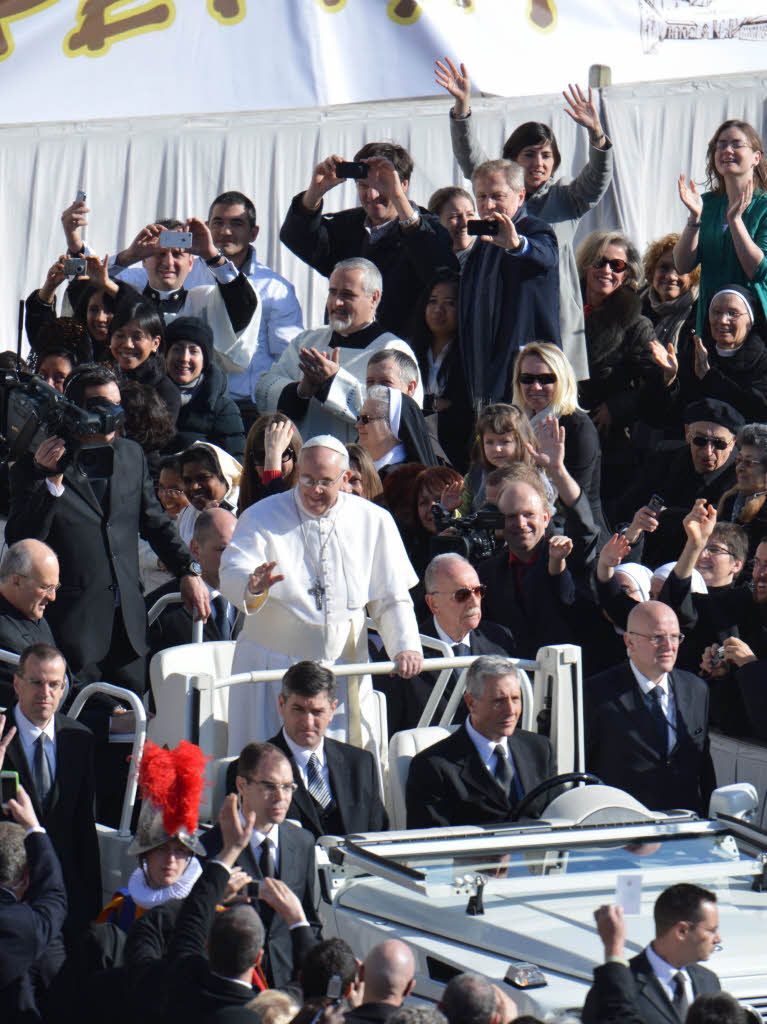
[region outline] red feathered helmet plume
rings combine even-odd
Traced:
[[[144,801],[134,839],[127,853],[140,855],[160,846],[175,836],[194,853],[204,853],[201,845],[194,835],[198,825],[200,800],[204,784],[204,766],[208,759],[196,745],[183,740],[174,750],[166,750],[147,740],[138,771],[138,788]]]

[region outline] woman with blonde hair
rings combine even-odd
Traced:
[[[558,417],[560,426],[565,428],[565,466],[587,497],[597,524],[606,531],[601,502],[601,452],[598,433],[594,424],[578,403],[578,386],[573,369],[564,353],[554,344],[532,341],[521,349],[515,362],[513,377],[513,403],[527,415],[533,430],[549,416]]]

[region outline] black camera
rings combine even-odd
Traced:
[[[497,545],[494,531],[503,529],[506,517],[492,504],[487,505],[476,513],[458,518],[452,518],[452,513],[440,503],[433,503],[431,507],[435,525],[438,533],[451,528],[454,532],[453,536],[435,538],[433,545],[435,553],[457,552],[472,562],[477,562],[489,557],[495,552]]]
[[[364,179],[368,177],[369,167],[366,163],[359,161],[353,161],[349,162],[343,161],[338,161],[335,166],[335,174],[337,178],[348,179]]]
[[[471,220],[467,221],[466,230],[468,235],[473,236],[495,236],[499,234],[500,226],[500,221],[495,219],[490,220]]]
[[[98,396],[87,400],[87,409],[82,409],[38,377],[24,372],[4,370],[0,372],[0,430],[4,458],[14,461],[26,454],[33,455],[47,437],[58,436],[66,443],[67,451],[57,465],[55,473],[60,473],[69,464],[90,479],[106,479],[112,475],[114,453],[111,445],[90,441],[89,439],[113,433],[123,424],[124,416],[122,408]]]

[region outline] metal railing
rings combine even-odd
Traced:
[[[140,761],[146,738],[146,716],[144,707],[139,696],[132,691],[106,682],[94,682],[86,686],[79,692],[67,713],[70,718],[77,719],[88,699],[98,693],[106,694],[129,704],[135,716],[135,728],[132,745],[133,770],[129,771],[129,776],[124,795],[118,835],[129,837],[131,820],[137,789],[137,766]]]
[[[176,592],[164,595],[158,599],[149,611],[147,615],[148,624],[151,625],[168,606],[175,604],[183,603],[183,598],[180,592]],[[193,620],[192,625],[192,630],[191,643],[199,643],[203,642],[203,624],[202,620]]]

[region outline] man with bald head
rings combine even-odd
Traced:
[[[390,939],[381,943],[370,950],[360,971],[360,978],[364,982],[363,1003],[345,1015],[345,1019],[356,1024],[379,1024],[389,1018],[411,992],[415,983],[415,962],[411,949],[398,939]]]
[[[366,617],[374,619],[388,655],[406,680],[421,671],[422,658],[418,628],[409,591],[417,581],[393,518],[385,509],[340,490],[350,476],[347,449],[334,436],[320,435],[305,442],[298,457],[298,481],[295,488],[263,499],[244,511],[221,561],[221,592],[246,614],[233,659],[233,673],[263,669],[285,669],[299,660],[319,661],[327,665],[368,661]],[[235,753],[248,742],[273,736],[282,726],[279,705],[280,682],[232,687],[229,700],[229,752]],[[357,715],[349,712],[358,702],[361,709],[372,686],[368,677],[358,684],[338,677],[338,707],[327,732],[330,737],[365,747],[370,735],[370,722],[357,731]]]
[[[59,583],[59,568],[57,556],[49,546],[35,539],[21,540],[7,548],[0,561],[0,649],[18,654],[31,644],[40,643],[54,644],[53,635],[44,615],[48,602],[55,601]],[[14,700],[12,667],[0,663],[0,706],[8,706]]]
[[[656,600],[639,603],[630,613],[624,638],[628,661],[584,681],[584,708],[587,770],[599,776],[604,783],[627,791],[651,810],[689,809],[707,814],[709,797],[716,784],[709,748],[708,725],[709,694],[707,685],[694,674],[674,668],[682,639],[676,615],[670,607]]]
[[[221,557],[233,535],[237,520],[228,509],[216,507],[203,511],[196,520],[190,546],[191,553],[200,568],[201,578],[209,593],[211,612],[203,627],[203,641],[217,641],[235,639],[237,630],[237,609],[221,595],[219,575]],[[152,654],[169,647],[192,642],[192,616],[184,604],[180,603],[168,606],[150,627],[150,649]],[[178,592],[178,581],[174,579],[148,596],[146,601],[148,610],[165,594]]]

